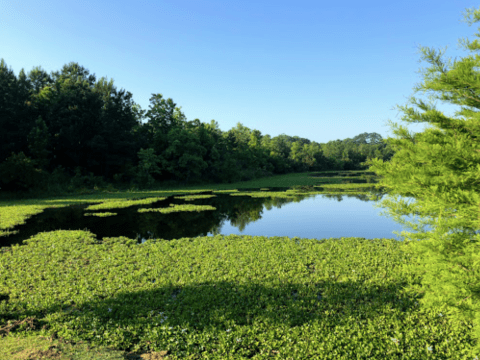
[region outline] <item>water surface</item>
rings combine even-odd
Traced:
[[[340,195],[336,194],[298,195],[288,198],[253,198],[249,196],[232,196],[228,194],[217,194],[216,197],[191,201],[170,197],[152,204],[132,206],[127,208],[92,211],[85,211],[89,204],[74,205],[61,208],[49,208],[27,220],[25,224],[17,226],[12,230],[19,230],[18,234],[0,238],[0,246],[6,246],[23,241],[40,232],[59,230],[88,230],[97,235],[97,238],[125,236],[142,242],[150,238],[170,240],[185,237],[209,236],[217,234],[229,235],[233,234],[267,236],[282,236],[317,239],[346,237],[381,238],[393,238],[400,240],[392,231],[410,230],[395,222],[392,218],[380,215],[385,209],[373,207],[376,202],[368,199],[367,195]],[[155,213],[139,213],[137,209],[169,207],[170,204],[213,205],[217,210],[197,212],[183,212],[167,214]],[[118,215],[107,217],[83,216],[87,212],[112,212]],[[410,222],[414,217],[403,217]],[[385,194],[377,193],[381,199]],[[431,230],[427,225],[424,230]]]

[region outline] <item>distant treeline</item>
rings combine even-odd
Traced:
[[[227,132],[221,131],[217,122],[202,123],[198,118],[190,122],[171,99],[164,99],[161,94],[152,94],[148,112],[132,101],[130,92],[116,89],[112,80],[96,79],[87,69],[73,62],[63,66],[62,70],[48,74],[40,67],[36,67],[26,75],[23,68],[17,77],[2,58],[0,65],[0,186],[3,191],[48,190],[102,186],[111,184],[146,187],[156,184],[215,182],[230,182],[292,172],[365,169],[363,162],[370,158],[390,159],[394,152],[378,133],[365,133],[349,139],[319,143],[295,136],[281,135],[272,137],[239,124]]]

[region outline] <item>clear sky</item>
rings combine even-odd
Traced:
[[[401,112],[393,106],[405,105],[416,84],[423,80],[418,70],[431,66],[426,61],[420,62],[419,45],[442,50],[448,45],[444,58],[464,57],[471,54],[456,45],[461,37],[474,41],[479,22],[471,26],[461,21],[466,8],[479,8],[475,1],[459,0],[346,1],[224,0],[115,0],[42,0],[2,0],[0,4],[0,55],[17,75],[22,68],[28,73],[34,66],[40,66],[49,73],[72,61],[77,62],[99,78],[113,79],[117,88],[131,91],[135,102],[148,110],[151,93],[161,93],[166,98],[172,98],[189,120],[198,118],[203,122],[217,121],[223,131],[229,130],[239,122],[248,127],[275,136],[283,133],[306,138],[321,143],[355,136],[364,132],[376,132],[385,137],[394,135],[386,124],[388,119],[403,125]],[[437,101],[437,108],[449,116],[460,108]],[[424,124],[407,126],[412,131],[422,131]],[[416,98],[429,99],[417,92]]]

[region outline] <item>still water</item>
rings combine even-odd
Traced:
[[[300,202],[293,202],[285,204],[280,207],[273,207],[263,210],[259,220],[244,225],[233,222],[224,221],[218,230],[219,234],[259,235],[268,236],[282,236],[306,238],[316,238],[363,237],[368,239],[379,238],[399,238],[393,231],[409,230],[389,217],[379,214],[387,210],[374,207],[375,202],[364,199],[351,195],[325,195],[321,194],[304,199]],[[403,217],[408,221],[413,221],[415,217]],[[403,198],[413,201],[413,198]],[[431,230],[426,225],[425,230]]]
[[[19,230],[18,234],[0,238],[0,247],[18,243],[40,232],[59,230],[89,230],[99,238],[124,236],[142,242],[150,238],[157,238],[168,240],[185,237],[209,236],[217,234],[229,235],[233,234],[267,236],[282,236],[320,239],[324,238],[361,237],[369,239],[378,238],[392,238],[400,240],[392,231],[410,230],[397,223],[390,217],[379,215],[387,209],[374,208],[375,201],[370,201],[366,195],[338,195],[332,194],[298,195],[287,198],[253,198],[249,196],[233,196],[226,194],[217,194],[216,197],[191,201],[170,197],[165,200],[148,205],[132,206],[127,208],[92,211],[84,210],[89,204],[75,205],[55,209],[51,208],[27,220],[24,225],[17,226],[12,230]],[[168,208],[170,204],[213,205],[217,210],[197,212],[182,212],[166,214],[156,213],[138,213],[139,208]],[[83,216],[87,212],[112,212],[118,215],[107,217]],[[410,221],[416,219],[412,217],[403,217]],[[376,193],[381,198],[387,195]],[[424,230],[431,230],[427,225]]]

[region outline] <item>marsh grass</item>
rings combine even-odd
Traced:
[[[113,216],[117,215],[117,213],[105,212],[101,213],[85,213],[84,216],[91,216],[104,217]]]
[[[189,204],[187,205],[169,204],[171,205],[167,208],[142,208],[138,210],[139,213],[152,212],[157,212],[165,214],[167,213],[182,212],[186,211],[193,212],[197,212],[211,210],[216,210],[216,208],[212,206],[208,205],[193,205]]]
[[[111,201],[113,200],[106,201],[100,204],[95,205],[91,205],[86,208],[86,210],[100,210],[107,209],[124,208],[132,206],[141,205],[145,205],[164,200],[167,198],[165,197],[152,197],[144,199],[136,200],[129,200]]]
[[[466,359],[473,342],[469,335],[469,324],[452,324],[442,307],[431,311],[422,310],[418,305],[421,294],[408,294],[402,290],[405,285],[418,281],[419,276],[403,266],[415,261],[406,244],[392,239],[341,238],[324,240],[254,236],[222,236],[160,240],[149,240],[142,244],[127,238],[110,238],[100,241],[87,231],[57,231],[37,234],[21,246],[15,245],[0,255],[0,325],[29,317],[36,320],[36,329],[20,328],[15,330],[14,336],[55,336],[69,342],[84,342],[92,346],[128,351],[166,351],[169,359],[214,359],[245,358],[266,359],[272,357],[283,359]]]
[[[5,236],[13,235],[18,233],[20,231],[14,231],[4,230],[0,230],[0,237]]]
[[[287,191],[283,192],[275,192],[271,191],[267,192],[266,191],[258,192],[243,192],[233,193],[229,196],[248,196],[252,198],[277,198],[294,199],[294,201],[302,200],[308,197],[312,196],[316,194],[321,194],[321,192],[314,192],[308,193],[293,191]]]
[[[173,198],[178,199],[182,199],[186,201],[190,201],[200,199],[206,199],[216,197],[216,195],[186,195],[184,196],[176,196]]]

